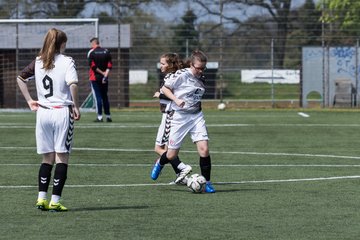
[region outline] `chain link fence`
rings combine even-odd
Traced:
[[[288,32],[285,38],[278,38],[278,30],[274,22],[253,20],[238,26],[223,24],[223,28],[218,27],[219,22],[200,23],[185,33],[177,24],[161,21],[155,21],[140,17],[127,22],[123,20],[110,24],[99,24],[98,34],[102,46],[110,49],[115,64],[110,79],[110,100],[112,108],[133,107],[157,107],[157,100],[152,98],[153,94],[159,87],[160,77],[158,65],[159,56],[166,52],[177,52],[185,59],[194,49],[201,49],[208,55],[209,63],[207,74],[207,92],[203,103],[214,107],[222,101],[232,108],[294,108],[303,107],[303,98],[307,98],[306,107],[332,107],[332,97],[327,89],[334,70],[332,65],[327,63],[331,59],[322,54],[315,65],[304,64],[303,48],[310,47],[325,49],[332,47],[352,47],[357,50],[358,37],[354,36],[342,36],[334,28],[324,25],[318,20],[308,32],[299,25],[305,25],[305,19],[298,19],[289,23]],[[3,30],[10,27],[16,28],[16,24],[0,23],[0,39],[2,43],[0,47],[0,108],[21,108],[27,107],[16,85],[16,75],[39,51],[41,40],[37,46],[27,47],[25,43],[33,40],[29,38],[23,39],[24,43],[16,45],[13,40],[5,41],[15,32]],[[75,20],[72,26],[61,30],[74,35],[68,39],[70,45],[78,41],[78,46],[68,47],[66,53],[75,59],[80,79],[80,99],[83,103],[90,94],[86,56],[89,45],[88,40],[97,33],[78,29],[73,33],[69,30],[77,27]],[[356,87],[355,92],[357,97],[358,77],[358,57],[356,53],[352,59],[341,59],[351,65],[347,73],[338,74],[337,78],[350,79]],[[316,89],[303,96],[304,77],[309,77],[313,71],[318,76],[310,81],[321,85],[320,90]],[[38,23],[21,25],[23,28],[42,39],[44,32]],[[50,24],[46,27],[65,27],[57,23]],[[348,107],[357,107],[355,100]],[[123,25],[129,26],[127,30],[122,29]],[[124,41],[129,41],[125,46],[121,45]],[[302,74],[306,65],[306,75]]]

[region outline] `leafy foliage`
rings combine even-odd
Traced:
[[[322,19],[328,23],[338,23],[342,29],[350,31],[354,33],[358,33],[360,26],[360,1],[346,0],[323,0],[318,4],[319,8],[324,8],[324,14]]]

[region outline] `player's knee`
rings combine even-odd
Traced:
[[[166,157],[169,158],[167,159],[171,161],[172,160],[176,158],[177,154],[173,152],[167,152]]]
[[[198,152],[201,157],[205,157],[209,156],[209,152],[208,148],[202,148],[204,149],[199,149],[199,151]]]
[[[155,152],[161,156],[166,150],[165,146],[163,146],[155,145],[154,150]]]

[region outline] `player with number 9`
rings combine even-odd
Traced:
[[[43,156],[38,175],[38,185],[39,189],[36,207],[41,210],[60,211],[67,211],[67,208],[59,202],[67,176],[68,163],[72,145],[74,126],[74,120],[79,120],[80,116],[78,96],[78,77],[74,60],[70,57],[63,54],[66,48],[67,36],[63,31],[53,28],[47,32],[43,44],[43,46],[38,55],[20,74],[17,78],[17,83],[31,110],[36,111],[36,137],[37,153]],[[38,101],[32,99],[27,86],[28,81],[35,79],[37,95]],[[53,180],[53,190],[50,203],[48,203],[47,197],[47,193],[51,177],[52,169],[54,164],[56,164]]]

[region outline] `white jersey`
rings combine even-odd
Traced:
[[[43,68],[43,62],[37,56],[35,63],[35,68],[34,70],[36,85],[38,101],[40,105],[48,107],[63,106],[73,105],[69,86],[74,83],[78,83],[78,77],[76,69],[74,60],[70,57],[61,54],[55,56],[54,68],[48,71]]]
[[[173,94],[179,99],[183,100],[186,104],[181,108],[173,102],[171,104],[171,108],[176,111],[187,113],[195,113],[201,111],[201,99],[205,92],[205,87],[203,81],[194,76],[189,68],[185,68],[177,71],[171,77],[165,81],[164,86],[172,90]]]
[[[160,98],[160,104],[161,104],[165,106],[166,106],[164,110],[164,112],[170,112],[172,110],[171,107],[171,103],[172,101],[168,99],[166,99]],[[166,81],[167,81],[173,77],[174,73],[168,73],[164,78],[163,86],[164,85]],[[160,88],[160,93],[163,94],[163,93]]]
[[[36,129],[36,133],[37,153],[42,154],[52,152],[57,152],[61,153],[70,152],[73,140],[74,128],[74,121],[71,107],[73,103],[69,86],[74,83],[78,83],[78,77],[74,61],[72,58],[61,54],[55,55],[54,68],[47,71],[43,68],[43,63],[38,57],[33,61],[22,71],[17,78],[25,82],[35,79],[38,101],[40,107],[37,112]]]

